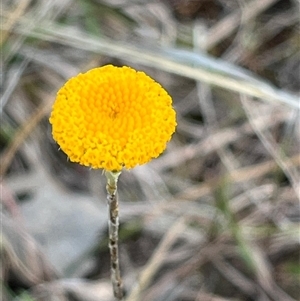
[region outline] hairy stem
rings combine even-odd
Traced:
[[[118,214],[119,210],[118,206],[117,189],[117,184],[118,178],[121,172],[114,172],[106,171],[105,175],[107,179],[107,187],[106,185],[107,192],[107,196],[109,211],[109,218],[108,222],[109,234],[109,244],[111,263],[111,278],[113,287],[113,291],[114,295],[117,300],[122,300],[123,296],[122,281],[120,273],[119,261],[118,238],[119,217]]]

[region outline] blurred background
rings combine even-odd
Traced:
[[[144,71],[160,83],[172,96],[177,115],[178,127],[164,154],[148,164],[122,173],[119,181],[120,217],[120,261],[127,301],[286,301],[299,300],[300,266],[299,256],[300,188],[300,133],[299,102],[300,80],[299,1],[293,0],[76,0],[3,0],[1,6],[1,126],[0,132],[1,154],[1,300],[113,301],[108,248],[105,178],[101,170],[92,170],[69,162],[52,138],[48,118],[57,91],[68,78],[91,68],[107,64],[126,65]]]

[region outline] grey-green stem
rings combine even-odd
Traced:
[[[107,179],[107,186],[106,184],[108,206],[109,208],[109,218],[108,222],[109,236],[109,244],[111,263],[111,277],[113,288],[113,292],[115,297],[118,301],[123,299],[123,294],[122,281],[120,273],[119,260],[118,238],[119,216],[119,208],[117,194],[117,184],[118,178],[121,173],[122,172],[105,171],[105,175]]]

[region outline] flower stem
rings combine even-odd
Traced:
[[[109,236],[109,244],[111,263],[111,277],[113,288],[113,292],[116,299],[122,301],[123,297],[122,281],[120,273],[119,260],[118,237],[119,218],[118,214],[119,210],[118,206],[117,189],[117,184],[118,178],[121,173],[122,172],[105,171],[105,175],[107,179],[107,186],[106,184],[108,206],[109,210],[109,218],[108,222]]]

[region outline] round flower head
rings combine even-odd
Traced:
[[[176,119],[175,112],[172,106],[172,99],[160,85],[144,73],[135,70],[129,67],[117,67],[109,65],[93,69],[70,79],[65,84],[58,92],[50,118],[53,136],[61,148],[68,156],[71,161],[95,168],[103,168],[109,171],[119,171],[124,167],[128,169],[148,162],[163,152],[176,127]]]

